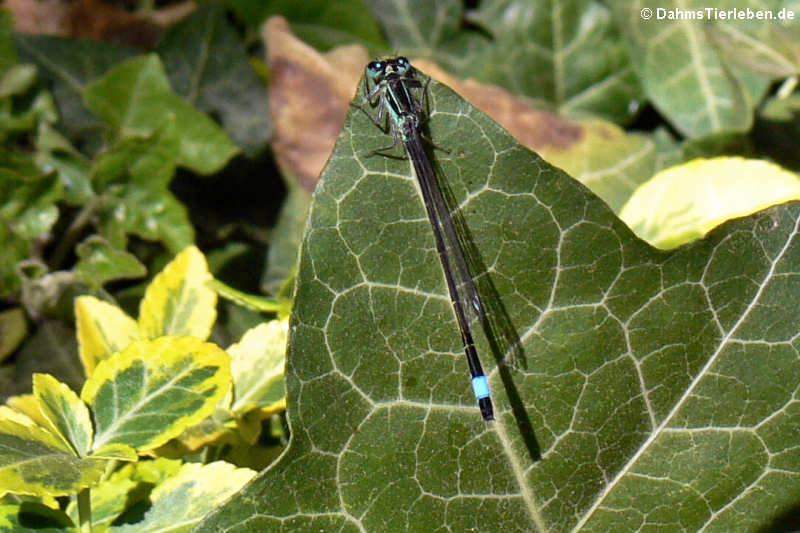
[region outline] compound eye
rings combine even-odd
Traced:
[[[371,61],[367,66],[367,70],[372,74],[376,74],[384,70],[385,66],[383,61]]]
[[[409,60],[403,56],[399,56],[393,61],[396,67],[396,71],[403,75],[409,72],[412,68]]]

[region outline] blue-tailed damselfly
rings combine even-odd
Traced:
[[[472,387],[484,420],[494,420],[494,414],[488,383],[476,350],[468,314],[478,316],[482,325],[486,324],[483,307],[460,242],[458,233],[445,197],[440,187],[436,173],[423,144],[422,133],[425,110],[421,102],[427,90],[427,82],[423,84],[410,62],[404,56],[391,59],[371,61],[366,67],[364,94],[367,101],[377,108],[375,116],[368,115],[378,126],[383,126],[382,122],[385,112],[395,141],[392,145],[373,151],[373,154],[392,149],[400,138],[413,165],[433,232],[437,250],[462,339],[472,380]],[[421,93],[421,98],[415,98],[414,93]]]

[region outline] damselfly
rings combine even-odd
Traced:
[[[396,146],[398,139],[402,142],[413,165],[433,232],[437,250],[445,277],[450,297],[460,331],[472,380],[472,387],[484,420],[494,420],[494,414],[488,383],[476,350],[468,315],[478,317],[482,325],[486,324],[483,307],[460,242],[458,233],[445,197],[440,187],[436,173],[423,144],[423,123],[425,112],[422,102],[427,90],[427,81],[423,83],[416,70],[404,56],[391,59],[371,61],[366,67],[364,94],[367,101],[373,106],[377,105],[375,116],[368,115],[379,127],[384,127],[384,114],[388,120],[394,140],[392,145],[373,151],[372,154],[384,152]]]

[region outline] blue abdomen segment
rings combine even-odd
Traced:
[[[489,388],[488,381],[485,376],[481,375],[472,378],[472,385],[475,396],[478,399],[487,398],[490,396],[490,392]]]

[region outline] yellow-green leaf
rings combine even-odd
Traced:
[[[34,426],[37,424],[32,419],[23,413],[6,405],[0,405],[0,420],[10,420],[18,423],[25,426]]]
[[[666,249],[671,248],[700,237],[724,221],[754,213],[772,205],[800,198],[800,180],[797,175],[787,171],[776,165],[762,160],[750,160],[737,157],[721,157],[712,159],[699,159],[661,171],[650,180],[639,187],[621,211],[620,218],[628,224],[638,236],[655,246]]]
[[[81,296],[75,300],[75,309],[79,354],[87,376],[91,376],[97,364],[113,353],[120,351],[132,342],[140,337],[138,324],[120,308],[91,296]]]
[[[47,426],[50,431],[64,441],[77,455],[82,457],[87,455],[91,445],[93,433],[89,410],[82,400],[66,385],[49,375],[36,373],[33,377],[33,392],[39,403],[40,409],[47,422]]]
[[[147,460],[134,464],[126,465],[119,470],[119,475],[128,477],[136,481],[141,481],[153,485],[157,485],[167,478],[176,474],[182,465],[182,461],[163,458],[158,458],[151,460]]]
[[[216,403],[223,397],[230,386],[229,356],[217,346],[192,337],[165,336],[157,339],[136,341],[113,357],[100,363],[85,384],[80,397],[92,408],[95,430],[94,449],[112,443],[128,444],[141,452],[155,448],[181,433],[185,428],[197,423],[213,412]]]
[[[237,435],[230,430],[238,423],[233,417],[231,412],[219,406],[226,404],[225,399],[217,406],[213,415],[206,418],[199,423],[186,428],[180,435],[158,448],[155,452],[158,456],[175,458],[179,458],[194,453],[204,446],[212,444],[216,446],[227,444],[242,443]],[[231,396],[229,391],[226,397]]]
[[[134,449],[126,444],[116,443],[111,443],[102,446],[97,449],[93,450],[91,456],[95,458],[113,459],[113,460],[134,462],[138,460],[138,455]]]
[[[210,273],[204,256],[196,247],[190,246],[177,255],[151,282],[140,305],[139,324],[142,335],[147,338],[154,338],[164,335],[187,335],[207,340],[216,317],[216,308],[217,294],[206,285],[213,279]]]
[[[95,483],[103,474],[107,461],[93,458],[79,458],[62,440],[43,428],[36,426],[28,426],[9,420],[0,420],[0,490],[20,494],[39,496],[49,495],[54,496],[72,494]]]
[[[5,402],[9,407],[28,418],[33,422],[41,426],[47,426],[47,419],[42,415],[38,400],[31,394],[25,394],[11,397]]]
[[[208,464],[188,463],[182,466],[179,472],[154,488],[150,496],[151,506],[140,523],[126,525],[114,528],[116,533],[140,533],[169,531],[173,533],[190,531],[208,512],[221,504],[233,494],[239,491],[257,472],[246,468],[238,468],[226,462],[219,461]]]
[[[255,408],[267,408],[282,401],[285,395],[285,389],[283,380],[288,327],[288,320],[274,320],[261,324],[247,331],[239,342],[229,347],[227,351],[231,357],[231,368],[234,385],[234,396],[231,408],[233,412],[240,416]]]

